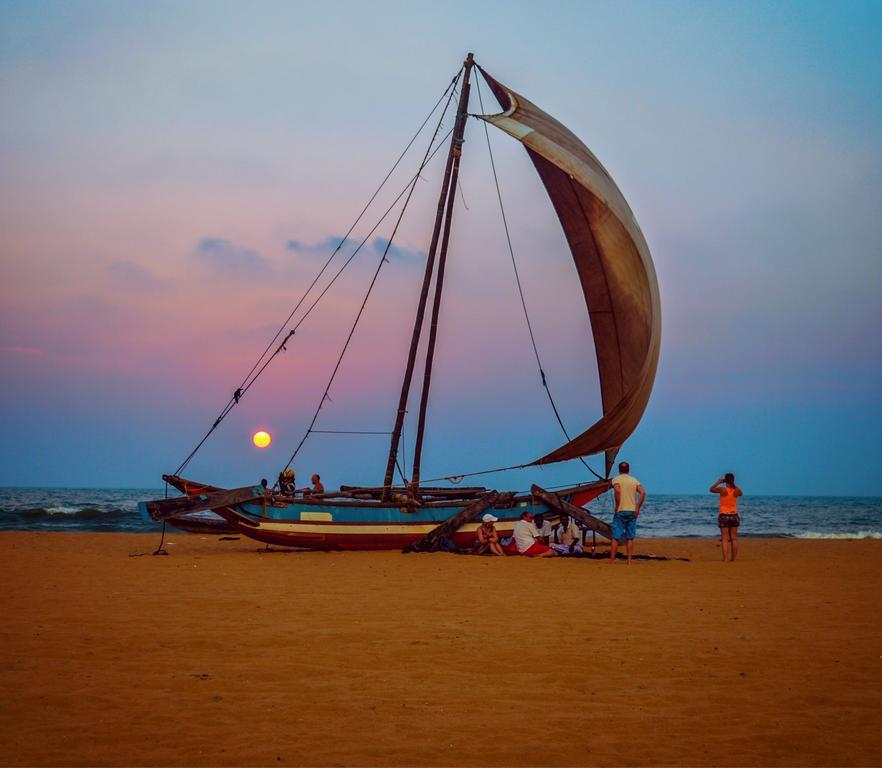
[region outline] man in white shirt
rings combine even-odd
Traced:
[[[551,523],[545,519],[545,515],[541,513],[537,513],[534,517],[533,522],[537,529],[540,542],[547,546],[549,544],[553,531]]]
[[[583,550],[581,544],[581,532],[575,521],[565,513],[561,513],[559,525],[553,531],[550,547],[562,555],[582,554]]]
[[[628,462],[619,462],[619,474],[612,481],[615,497],[615,512],[612,523],[612,538],[610,554],[610,562],[615,562],[620,541],[625,541],[628,566],[632,562],[634,540],[636,536],[636,522],[646,497],[646,493],[641,483],[629,474],[630,467]]]
[[[513,538],[519,555],[533,557],[553,557],[558,555],[555,551],[541,542],[540,534],[533,521],[533,517],[531,511],[525,511],[521,515],[513,530]]]

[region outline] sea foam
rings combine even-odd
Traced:
[[[851,539],[882,539],[882,533],[871,531],[843,532],[833,532],[829,533],[809,531],[793,535],[794,538],[809,539],[840,539],[844,540]]]
[[[58,514],[77,514],[82,508],[78,506],[52,506],[45,509],[46,513],[51,515]]]

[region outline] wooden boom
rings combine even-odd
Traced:
[[[144,502],[140,502],[139,506],[154,520],[158,522],[184,514],[233,505],[259,498],[263,495],[263,488],[259,486],[250,486],[227,490],[220,490],[212,492]]]
[[[407,546],[403,551],[404,553],[417,552],[432,552],[438,550],[440,541],[443,537],[448,537],[466,523],[471,521],[490,507],[500,502],[509,502],[515,494],[511,492],[501,494],[496,491],[490,491],[472,503],[457,512],[417,541]]]
[[[589,529],[608,539],[612,540],[612,531],[610,525],[595,517],[580,507],[574,505],[561,498],[556,494],[548,491],[534,484],[531,488],[531,494],[541,500],[560,513],[564,513],[575,519]]]

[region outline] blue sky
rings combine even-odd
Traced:
[[[71,3],[5,2],[0,8],[0,360],[7,390],[0,404],[0,485],[151,486],[186,455],[299,295],[333,236],[342,235],[470,49],[490,72],[566,123],[606,164],[633,208],[652,250],[662,291],[663,345],[657,384],[645,418],[622,452],[651,491],[700,492],[728,469],[753,493],[882,494],[882,333],[882,3]],[[559,435],[537,382],[505,248],[481,131],[469,124],[456,222],[423,475],[439,475],[527,461],[554,447]],[[327,379],[374,264],[376,248],[369,248],[280,360],[191,465],[195,477],[222,485],[276,473],[299,439]],[[593,353],[560,228],[523,150],[501,134],[492,137],[527,293],[549,377],[572,432],[600,415]],[[322,422],[325,428],[389,429],[439,180],[432,166],[417,195]],[[315,436],[302,454],[301,475],[318,468],[330,484],[378,481],[386,448],[382,440]],[[578,481],[585,472],[572,465],[498,479],[499,486]],[[275,443],[262,453],[247,438],[259,425],[272,428]],[[401,187],[411,165],[392,180]]]

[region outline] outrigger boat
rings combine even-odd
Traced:
[[[223,507],[215,510],[190,512],[167,518],[167,522],[174,527],[189,533],[220,535],[230,535],[238,532],[238,523],[232,508]],[[205,494],[216,493],[225,489],[208,484],[166,475],[162,477],[166,483],[187,496],[194,497],[200,497]]]
[[[586,146],[565,126],[486,72],[470,53],[435,108],[447,97],[444,111],[399,215],[399,222],[421,171],[442,144],[435,145],[445,113],[458,87],[459,97],[413,331],[382,486],[342,486],[339,490],[314,495],[284,494],[260,486],[226,489],[185,480],[179,473],[294,334],[305,314],[274,347],[317,280],[318,276],[197,447],[173,474],[163,476],[165,481],[187,495],[140,503],[149,518],[192,529],[195,512],[212,510],[228,529],[268,544],[313,549],[434,549],[446,540],[462,547],[473,543],[479,517],[488,510],[499,519],[497,530],[507,536],[524,510],[554,516],[565,511],[591,530],[609,538],[609,526],[584,510],[584,505],[610,489],[609,476],[618,451],[640,422],[652,390],[659,356],[661,326],[658,284],[647,243],[626,200],[608,172]],[[567,442],[529,463],[501,469],[523,469],[579,459],[605,453],[605,473],[591,481],[552,492],[533,484],[530,493],[502,492],[485,487],[425,486],[420,479],[421,457],[442,290],[466,124],[470,116],[497,128],[522,143],[542,181],[564,231],[587,306],[597,359],[603,414],[599,420],[572,439],[559,416],[530,330],[542,382]],[[419,414],[410,478],[404,478],[398,463],[402,430],[431,287],[435,286],[427,338]],[[468,110],[472,76],[476,67],[503,109],[499,114],[471,114]],[[312,432],[334,378],[336,369],[306,433],[289,461],[289,467]],[[385,252],[368,291],[366,302],[385,259]],[[392,483],[397,467],[404,483]],[[503,201],[496,183],[505,224]],[[529,314],[521,296],[528,327]]]

